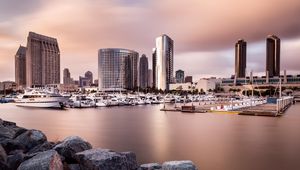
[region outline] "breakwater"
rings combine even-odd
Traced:
[[[153,163],[138,165],[135,153],[131,152],[116,152],[109,149],[97,148],[93,148],[89,142],[77,136],[70,136],[61,141],[52,142],[48,141],[46,136],[42,131],[33,129],[27,129],[16,125],[16,123],[0,119],[0,169],[6,169],[11,170],[15,169],[22,170],[29,170],[33,169],[44,170],[79,170],[83,169],[120,170],[149,170],[153,169],[170,170],[196,170],[197,168],[192,161],[185,160],[183,161],[174,161],[164,162],[163,164]]]

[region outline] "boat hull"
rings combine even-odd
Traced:
[[[43,102],[45,103],[37,102],[28,102],[24,103],[26,102],[23,103],[19,102],[21,103],[16,103],[16,106],[25,107],[29,107],[44,108],[63,108],[64,106],[63,102]]]

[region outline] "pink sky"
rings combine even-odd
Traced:
[[[281,50],[281,69],[287,69],[290,74],[300,74],[300,23],[299,19],[300,13],[300,0],[294,0],[226,0],[215,1],[209,0],[191,0],[187,1],[175,0],[105,0],[93,1],[79,0],[51,1],[27,0],[22,2],[15,0],[5,0],[0,2],[0,81],[7,80],[14,80],[14,56],[20,44],[26,46],[26,39],[29,31],[51,36],[58,39],[61,52],[61,70],[69,68],[72,76],[76,79],[86,71],[91,70],[97,78],[97,51],[101,48],[115,47],[133,49],[141,54],[145,53],[151,62],[151,51],[155,44],[155,38],[163,33],[167,34],[174,40],[175,50],[175,70],[180,69],[184,70],[187,75],[192,75],[197,78],[210,76],[229,77],[234,71],[234,44],[239,38],[243,38],[248,42],[247,57],[247,71],[252,70],[257,74],[263,74],[265,67],[265,39],[268,34],[274,34],[281,38],[282,42]]]

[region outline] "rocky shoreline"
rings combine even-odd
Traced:
[[[49,142],[45,134],[39,130],[31,129],[27,129],[17,126],[16,123],[0,119],[0,169],[6,170],[33,170],[86,170],[90,169],[95,170],[197,170],[197,168],[192,161],[174,161],[164,162],[163,164],[153,163],[138,165],[135,153],[131,152],[116,152],[108,149],[96,148],[92,148],[92,145],[88,142],[77,136],[71,136],[59,142]]]

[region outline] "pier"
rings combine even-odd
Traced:
[[[257,116],[269,116],[274,117],[283,115],[286,110],[294,103],[294,97],[288,96],[287,97],[283,97],[279,99],[274,98],[276,99],[271,103],[267,103],[267,100],[263,99],[253,99],[237,101],[230,101],[218,103],[218,102],[211,102],[203,104],[199,103],[199,105],[194,104],[196,103],[180,105],[176,104],[175,105],[174,107],[168,107],[164,106],[161,110],[162,111],[180,112],[187,113],[205,113],[209,112],[214,113],[232,113],[240,115]]]

